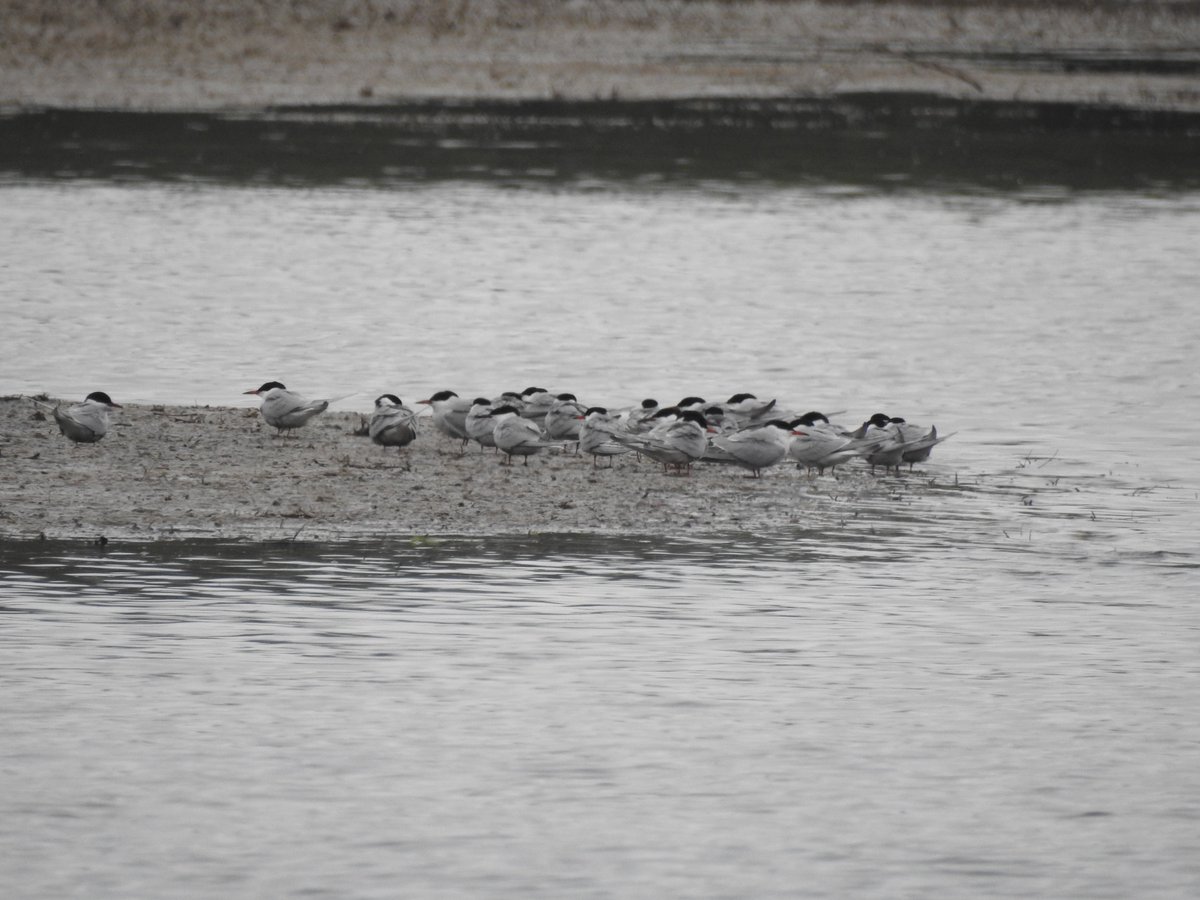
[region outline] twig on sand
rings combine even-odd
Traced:
[[[979,93],[984,93],[984,87],[980,82],[960,69],[943,63],[918,58],[912,51],[897,53],[901,58],[915,66],[929,69],[956,79],[966,84]]]

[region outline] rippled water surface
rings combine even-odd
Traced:
[[[855,507],[828,484],[821,528],[694,539],[556,536],[351,544],[173,545],[0,544],[0,881],[22,897],[1191,897],[1200,892],[1200,723],[1195,699],[1200,666],[1197,368],[1200,196],[1187,190],[926,189],[882,172],[875,183],[743,177],[557,177],[526,168],[422,180],[405,174],[313,182],[7,175],[0,184],[2,342],[0,391],[74,396],[105,388],[120,402],[231,403],[268,378],[361,410],[383,389],[413,400],[446,386],[469,396],[539,383],[603,403],[751,392],[858,421],[880,408],[956,432],[925,469]]]
[[[121,549],[9,544],[0,550],[5,682],[3,869],[24,896],[779,896],[1188,896],[1200,882],[1193,849],[1199,825],[1195,691],[1198,666],[1194,564],[1157,555],[1079,560],[1017,545],[999,554],[965,545],[914,552],[899,538],[795,536],[785,539],[671,540],[560,538],[252,548],[206,544]]]

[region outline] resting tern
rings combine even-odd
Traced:
[[[434,426],[445,435],[462,442],[461,450],[465,451],[469,438],[465,426],[465,418],[472,404],[450,390],[443,390],[433,394],[430,398],[418,401],[419,405],[430,405]]]
[[[680,472],[690,472],[691,464],[703,456],[708,446],[707,434],[711,430],[703,415],[694,411],[686,411],[660,428],[656,428],[647,434],[632,435],[615,432],[614,436],[618,441],[663,464],[665,468],[673,466]]]
[[[881,465],[888,469],[899,466],[903,452],[903,440],[898,431],[891,423],[890,417],[883,413],[875,413],[852,433],[853,437],[874,442],[876,446],[863,457],[871,466],[872,470]]]
[[[786,456],[792,430],[789,423],[781,420],[770,420],[762,425],[737,432],[718,436],[712,439],[711,446],[702,459],[706,461],[729,462],[750,470],[752,477],[761,477],[761,471],[777,464]]]
[[[507,405],[512,406],[517,410],[518,414],[522,414],[525,407],[525,403],[524,399],[520,393],[512,391],[506,391],[490,401],[495,409]]]
[[[739,393],[732,396],[721,406],[726,416],[735,420],[740,428],[753,424],[761,424],[776,407],[777,400],[761,401],[754,395],[749,393]]]
[[[651,418],[659,411],[659,404],[655,399],[645,398],[638,407],[630,410],[625,420],[625,429],[631,433],[637,433],[649,430]]]
[[[281,434],[285,431],[301,427],[314,417],[325,411],[329,405],[329,400],[310,401],[297,394],[286,389],[284,385],[276,381],[271,381],[263,384],[260,388],[246,391],[245,394],[259,395],[262,399],[261,413],[264,420]]]
[[[888,438],[873,439],[854,437],[838,426],[832,424],[822,413],[813,411],[793,420],[791,424],[795,436],[789,445],[788,454],[797,464],[822,474],[825,468],[833,468],[853,458],[866,456]]]
[[[52,413],[61,433],[76,443],[95,443],[106,435],[109,425],[109,411],[113,408],[121,408],[120,404],[114,403],[106,392],[95,391],[88,394],[83,402],[71,406],[64,410],[58,405],[52,408]]]
[[[730,432],[739,430],[740,424],[735,416],[727,415],[723,406],[715,405],[704,409],[703,414],[710,426],[718,433]]]
[[[541,431],[535,423],[520,416],[517,407],[506,405],[493,410],[489,414],[494,423],[493,441],[495,446],[505,453],[511,466],[513,455],[525,456],[524,465],[528,465],[528,457],[538,452],[545,447],[555,445],[542,439]]]
[[[476,397],[473,402],[465,418],[465,426],[468,437],[479,444],[481,448],[496,446],[493,435],[496,422],[492,418],[493,409],[491,401],[483,397]]]
[[[547,437],[552,440],[571,441],[578,439],[581,426],[581,419],[584,409],[573,393],[561,393],[555,397],[554,402],[546,413],[543,424],[543,429]]]
[[[368,433],[372,441],[381,446],[402,448],[416,439],[418,431],[417,413],[404,405],[400,398],[393,394],[383,394],[375,400],[375,408],[368,425]]]
[[[601,456],[609,457],[612,466],[611,457],[630,452],[630,448],[619,442],[615,436],[619,428],[615,417],[611,416],[605,407],[590,407],[583,415],[579,438],[581,451],[592,455],[594,468]]]
[[[825,467],[833,469],[852,458],[864,456],[877,445],[865,439],[857,439],[840,433],[825,422],[811,421],[810,415],[791,421],[794,437],[788,448],[788,455],[800,466],[823,475]]]
[[[909,423],[901,417],[892,417],[891,422],[899,431],[905,443],[905,449],[901,457],[902,461],[909,463],[911,472],[913,465],[917,462],[924,462],[928,460],[934,446],[948,439],[952,434],[939,436],[935,424],[927,430],[922,426]]]
[[[883,413],[876,413],[853,433],[857,437],[880,440],[880,446],[865,456],[866,460],[874,468],[881,465],[887,469],[894,468],[898,471],[902,462],[908,461],[912,463],[926,459],[932,448],[952,435],[938,436],[935,427],[926,432],[923,428],[909,425],[903,418],[889,416]]]
[[[557,398],[544,388],[530,386],[519,394],[522,404],[519,414],[524,418],[536,420],[544,419]]]

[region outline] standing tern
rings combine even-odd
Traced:
[[[301,427],[314,417],[325,411],[329,405],[329,400],[310,401],[297,394],[286,389],[284,385],[276,381],[265,382],[261,387],[243,392],[246,394],[257,395],[262,398],[261,415],[266,422],[277,429],[277,434],[281,434],[285,431]]]
[[[789,442],[792,436],[792,429],[789,423],[781,420],[770,420],[762,425],[733,433],[720,435],[714,438],[703,459],[707,461],[729,462],[750,470],[752,477],[759,478],[763,469],[776,465],[786,456]]]
[[[540,428],[531,420],[521,417],[517,408],[508,404],[492,410],[489,414],[494,422],[493,442],[506,455],[510,466],[513,455],[524,456],[524,465],[528,466],[528,457],[547,447],[556,445],[543,440]]]
[[[788,454],[798,465],[823,474],[825,468],[833,468],[855,457],[863,457],[877,448],[889,438],[872,439],[854,437],[839,427],[831,424],[826,416],[819,412],[812,411],[792,421],[791,425],[795,438],[789,443]]]
[[[569,441],[578,440],[584,408],[573,393],[560,393],[556,397],[546,414],[543,423],[543,429],[547,437],[552,440]]]
[[[884,413],[876,413],[853,433],[857,437],[880,440],[880,446],[864,457],[873,469],[881,464],[885,469],[899,469],[902,462],[915,463],[927,459],[932,448],[952,435],[938,436],[935,427],[926,432],[922,427],[910,425],[901,417],[890,417]]]
[[[493,413],[492,402],[487,398],[479,397],[474,399],[465,419],[465,427],[468,438],[479,443],[481,451],[486,447],[496,447],[493,434],[496,422],[492,417]]]
[[[453,390],[442,390],[425,399],[418,401],[418,405],[426,405],[430,406],[435,427],[450,438],[461,441],[461,449],[464,453],[469,439],[465,426],[465,418],[471,406],[470,402],[458,396]]]
[[[678,418],[670,421],[646,434],[633,435],[615,432],[614,436],[618,441],[663,464],[665,470],[673,467],[680,473],[690,473],[692,463],[701,458],[706,451],[708,444],[707,436],[710,428],[704,416],[697,412],[689,410],[680,414]]]
[[[927,461],[930,457],[932,450],[935,446],[951,437],[955,433],[939,436],[935,424],[927,430],[922,426],[909,423],[901,417],[892,417],[891,422],[898,430],[905,443],[905,449],[901,456],[901,460],[908,463],[911,471],[915,463]]]
[[[585,411],[579,436],[580,450],[593,456],[593,467],[596,467],[599,457],[610,457],[610,468],[612,464],[612,457],[630,452],[630,448],[619,442],[615,434],[619,427],[615,418],[609,414],[605,407],[591,407]]]

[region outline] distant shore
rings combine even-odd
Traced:
[[[0,108],[52,107],[157,110],[232,110],[294,104],[392,103],[431,98],[594,99],[657,99],[691,97],[831,97],[846,93],[903,92],[1004,101],[1077,103],[1143,109],[1200,110],[1200,6],[1176,2],[910,2],[654,2],[522,0],[407,2],[400,0],[308,0],[289,4],[189,3],[178,0],[116,0],[100,3],[0,0]]]
[[[743,470],[717,465],[697,465],[689,478],[665,475],[659,465],[630,454],[617,458],[612,468],[594,468],[590,458],[551,450],[509,468],[494,451],[472,447],[465,453],[425,421],[418,440],[403,451],[381,449],[357,433],[364,418],[358,413],[329,412],[286,437],[263,424],[257,408],[129,406],[115,412],[110,433],[95,445],[74,445],[60,433],[52,418],[28,398],[0,397],[0,538],[141,541],[210,538],[228,540],[348,540],[400,536],[558,533],[674,535],[777,531],[800,528],[837,529],[878,507],[891,509],[917,495],[955,489],[953,470],[934,460],[909,477],[874,476],[861,464],[814,480],[787,462],[752,480]]]

